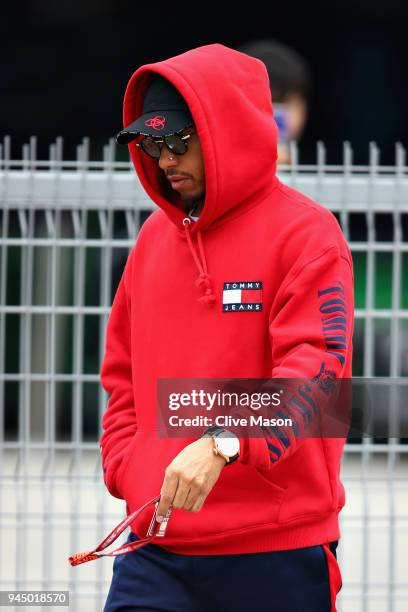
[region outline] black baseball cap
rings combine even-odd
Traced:
[[[151,82],[146,92],[143,105],[143,114],[136,120],[116,135],[116,140],[118,144],[127,144],[139,136],[140,134],[154,136],[160,136],[174,134],[193,124],[193,120],[187,104],[179,92],[168,80],[163,77],[156,75]]]

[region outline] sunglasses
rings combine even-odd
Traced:
[[[146,154],[156,160],[160,159],[163,142],[168,150],[173,153],[178,155],[182,155],[186,153],[188,149],[187,143],[185,141],[191,137],[191,133],[183,136],[182,137],[182,132],[164,136],[163,139],[157,139],[151,136],[145,136],[136,146],[140,147]]]
[[[72,567],[104,556],[116,556],[134,551],[144,546],[152,541],[155,537],[164,537],[168,521],[171,514],[172,508],[170,507],[161,523],[157,523],[156,518],[157,509],[159,504],[160,496],[158,496],[149,501],[129,515],[115,527],[109,535],[94,549],[90,551],[74,554],[68,560]],[[101,553],[101,551],[109,546],[136,518],[145,509],[154,504],[154,512],[152,517],[145,537],[130,543],[126,543],[118,548],[108,553]]]

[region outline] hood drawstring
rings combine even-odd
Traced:
[[[196,300],[210,307],[215,303],[216,298],[213,292],[211,280],[208,274],[201,233],[199,230],[197,233],[197,238],[200,257],[201,255],[201,262],[195,250],[190,233],[190,228],[191,220],[187,217],[183,219],[183,224],[185,231],[187,240],[191,253],[199,271],[199,275],[195,282],[196,286],[204,291],[204,295]]]

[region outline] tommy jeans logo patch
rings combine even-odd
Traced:
[[[233,282],[225,282],[223,289],[223,305],[222,303],[223,312],[262,311],[262,281],[235,281]]]

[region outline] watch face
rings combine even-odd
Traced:
[[[228,457],[232,457],[239,453],[240,447],[239,440],[235,435],[230,432],[225,431],[216,436],[215,440],[217,448],[224,454]]]

